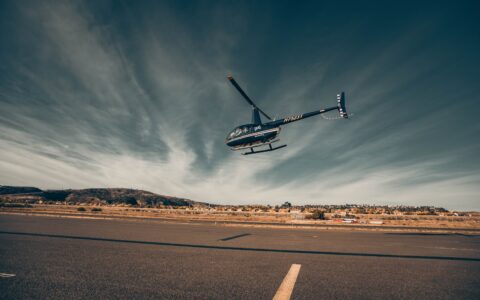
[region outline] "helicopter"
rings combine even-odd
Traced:
[[[281,130],[281,126],[307,118],[325,113],[334,110],[338,110],[340,118],[349,119],[345,105],[345,92],[337,93],[337,106],[331,107],[296,115],[290,116],[276,120],[270,117],[253,102],[234,79],[230,74],[227,78],[243,97],[252,107],[252,116],[251,123],[238,126],[231,131],[226,138],[225,144],[235,151],[246,149],[250,149],[250,151],[241,154],[248,155],[274,151],[286,147],[286,144],[274,147],[271,145],[279,140],[278,136]],[[255,147],[268,146],[268,149],[258,150],[254,150]],[[262,122],[260,114],[267,118],[269,122]]]

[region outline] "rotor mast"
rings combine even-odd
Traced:
[[[251,119],[252,124],[257,125],[258,125],[262,124],[261,117],[259,111],[256,107],[252,106],[252,121]]]

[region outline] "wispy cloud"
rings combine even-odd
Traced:
[[[267,46],[278,43],[272,32],[278,22],[273,14],[265,27],[256,28],[257,21],[247,16],[252,11],[243,5],[225,7],[220,3],[206,10],[201,4],[193,8],[196,14],[185,16],[176,6],[159,4],[156,10],[119,3],[116,16],[107,9],[82,2],[42,3],[33,2],[28,5],[12,5],[10,18],[6,22],[17,38],[11,38],[8,51],[0,51],[1,66],[7,69],[0,84],[0,180],[2,184],[35,185],[43,188],[129,187],[217,203],[279,203],[287,200],[296,203],[370,203],[442,205],[450,208],[479,209],[479,160],[475,155],[480,149],[480,142],[472,138],[480,129],[467,118],[473,108],[478,108],[478,89],[469,78],[453,87],[444,83],[454,75],[455,65],[441,64],[450,52],[438,53],[439,36],[436,27],[413,18],[397,38],[374,39],[370,45],[357,40],[356,35],[371,31],[372,24],[362,19],[331,32],[306,38],[299,35],[303,27],[286,30],[283,37],[287,43],[281,51]],[[232,127],[249,121],[249,108],[224,78],[231,71],[259,105],[273,115],[293,114],[334,105],[336,92],[346,90],[349,109],[356,114],[352,120],[325,121],[319,118],[306,120],[283,128],[282,139],[290,146],[270,154],[246,157],[230,151],[224,144],[225,135]],[[279,70],[275,77],[265,79],[262,62]],[[304,56],[284,60],[287,52],[298,53],[295,42],[304,46]],[[262,39],[255,51],[272,54],[266,58],[244,55]],[[320,45],[317,52],[309,52],[309,42]],[[333,53],[329,44],[336,41],[336,36],[351,37],[338,40]],[[332,27],[324,20],[315,26]],[[247,61],[257,68],[244,66]],[[388,29],[378,34],[388,35]],[[433,21],[442,17],[430,16]]]

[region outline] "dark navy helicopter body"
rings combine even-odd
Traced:
[[[237,127],[230,132],[226,139],[226,144],[233,150],[250,149],[250,152],[242,153],[245,155],[272,151],[288,146],[286,145],[281,145],[276,147],[272,147],[272,143],[279,141],[277,137],[281,130],[280,126],[334,110],[338,110],[341,118],[347,119],[348,116],[345,105],[345,96],[344,92],[337,95],[337,106],[318,110],[302,114],[291,116],[277,120],[272,120],[267,114],[257,107],[241,88],[232,76],[227,76],[229,80],[245,99],[252,107],[252,120],[250,124],[245,124]],[[268,149],[254,151],[255,147],[263,146],[268,145]],[[270,122],[263,123],[261,120],[260,113],[264,115]]]

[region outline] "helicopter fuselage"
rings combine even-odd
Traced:
[[[276,138],[279,133],[281,129],[279,126],[275,126],[264,124],[246,124],[237,127],[230,132],[226,139],[226,145],[232,147],[240,147],[244,145],[264,144],[269,142]]]

